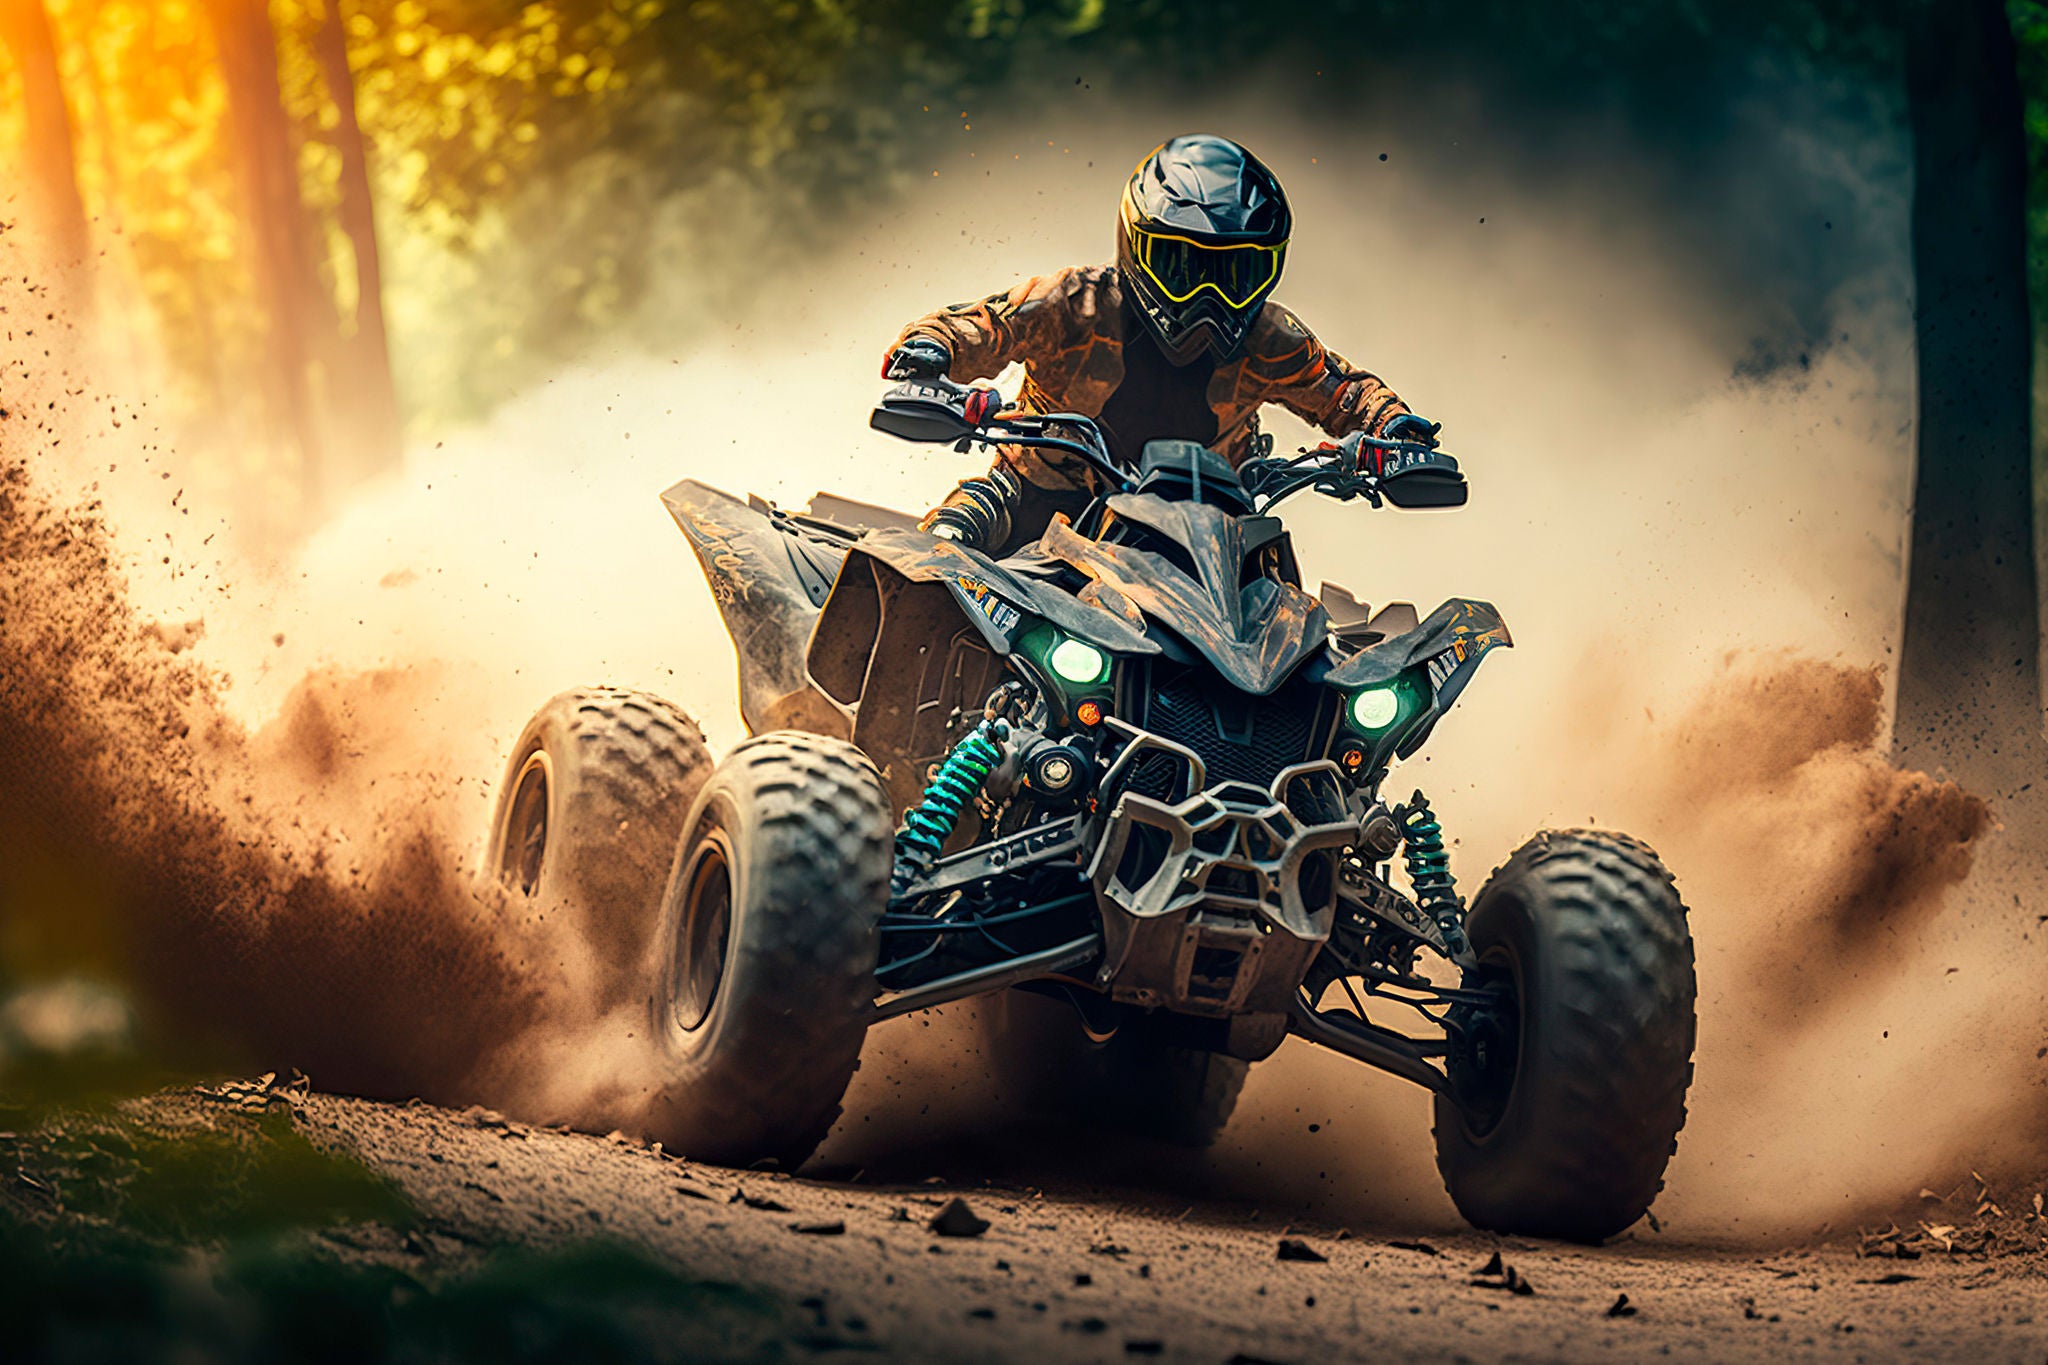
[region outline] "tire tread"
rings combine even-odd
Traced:
[[[1696,1034],[1696,976],[1687,912],[1670,873],[1645,842],[1608,831],[1577,829],[1540,833],[1496,870],[1472,905],[1475,941],[1483,939],[1496,904],[1516,897],[1544,920],[1559,998],[1542,1041],[1544,1074],[1533,1082],[1549,1102],[1512,1150],[1485,1149],[1468,1138],[1457,1106],[1441,1097],[1436,1106],[1438,1163],[1454,1201],[1469,1222],[1497,1231],[1595,1242],[1622,1230],[1646,1212],[1658,1192],[1684,1122]],[[1520,1079],[1509,1109],[1525,1102]]]
[[[742,1165],[766,1158],[794,1170],[822,1140],[840,1113],[840,1100],[856,1067],[873,1006],[878,916],[886,901],[893,828],[879,776],[860,750],[845,741],[797,732],[772,732],[737,745],[708,783],[684,825],[694,831],[715,794],[728,793],[742,817],[757,822],[747,877],[768,879],[749,907],[731,949],[749,958],[748,987],[736,987],[740,970],[729,962],[721,992],[745,990],[744,1001],[723,1000],[713,1008],[731,1010],[717,1054],[684,1066],[655,1105],[657,1136],[683,1155]],[[672,1036],[665,978],[652,1007],[665,1036]],[[680,912],[665,905],[665,943],[675,934]]]

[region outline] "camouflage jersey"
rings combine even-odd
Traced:
[[[1380,380],[1327,349],[1289,309],[1266,301],[1241,351],[1220,361],[1207,354],[1184,366],[1173,366],[1144,327],[1127,316],[1116,266],[1083,266],[1029,279],[1006,292],[933,312],[906,327],[896,344],[921,336],[943,343],[952,358],[950,377],[962,381],[992,378],[1011,362],[1022,362],[1026,376],[1015,407],[1034,413],[1077,412],[1100,422],[1115,457],[1132,462],[1147,441],[1168,437],[1201,441],[1236,466],[1255,451],[1260,405],[1275,401],[1335,437],[1362,430],[1375,435],[1408,407]],[[1080,460],[1055,452],[1003,447],[991,475],[1016,488],[1008,535],[990,549],[999,555],[1037,538],[1056,511],[1076,515],[1089,498],[1095,474]]]

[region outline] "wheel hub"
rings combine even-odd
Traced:
[[[1447,1019],[1451,1043],[1462,1065],[1451,1068],[1457,1103],[1473,1136],[1482,1138],[1497,1126],[1509,1105],[1519,1067],[1520,1037],[1520,1001],[1513,974],[1504,972],[1489,984],[1496,998],[1490,1005],[1458,1005]]]
[[[526,760],[514,782],[514,790],[501,849],[498,879],[528,897],[534,894],[540,882],[548,841],[551,774],[545,751],[536,751]]]
[[[707,839],[690,870],[682,921],[677,934],[672,1008],[676,1026],[686,1032],[700,1027],[711,1011],[723,974],[731,924],[732,881],[729,861],[721,842]]]

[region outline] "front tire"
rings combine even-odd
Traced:
[[[712,774],[688,815],[662,903],[652,1024],[668,1075],[650,1110],[649,1134],[681,1155],[734,1166],[773,1161],[790,1171],[802,1164],[830,1129],[858,1059],[873,1008],[881,913],[886,909],[894,824],[878,775],[859,749],[843,741],[795,732],[775,732],[739,745]]]
[[[1596,1244],[1635,1223],[1655,1198],[1684,1120],[1696,1031],[1694,958],[1686,911],[1669,873],[1648,845],[1619,834],[1582,830],[1541,834],[1517,851],[1488,881],[1474,901],[1466,926],[1483,974],[1509,990],[1513,1008],[1488,1021],[1463,1009],[1448,1064],[1453,1094],[1437,1096],[1435,1132],[1439,1170],[1460,1213],[1478,1228]]]

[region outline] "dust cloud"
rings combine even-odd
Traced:
[[[1769,377],[1738,379],[1718,304],[1662,250],[1654,222],[1614,213],[1594,171],[1535,190],[1453,138],[1396,149],[1278,120],[1247,103],[1204,120],[1251,143],[1286,179],[1299,224],[1282,293],[1314,328],[1437,420],[1474,481],[1472,506],[1452,517],[1299,502],[1289,509],[1304,570],[1376,602],[1478,596],[1499,605],[1517,635],[1394,788],[1424,785],[1457,838],[1454,867],[1468,892],[1535,828],[1600,823],[1650,838],[1677,871],[1699,939],[1703,1018],[1693,1110],[1658,1213],[1686,1236],[1784,1237],[1886,1206],[1970,1163],[2037,1169],[2042,1089],[2038,900],[1985,806],[1953,787],[1884,763],[1885,664],[1896,642],[1912,387],[1904,198],[1877,184],[1855,208],[1895,250],[1852,285],[1841,342]],[[626,1022],[579,1009],[577,947],[469,880],[504,751],[531,709],[562,687],[604,681],[680,700],[719,746],[738,736],[731,657],[709,596],[655,494],[681,476],[797,504],[820,488],[908,508],[926,506],[971,465],[866,430],[876,357],[903,320],[1043,268],[1107,257],[1115,196],[1131,161],[1180,122],[1139,112],[1044,130],[989,119],[895,210],[768,286],[761,306],[685,356],[595,355],[475,426],[418,441],[403,472],[367,488],[293,553],[264,559],[237,545],[227,493],[173,495],[189,480],[139,400],[67,397],[63,450],[10,423],[0,566],[0,810],[9,844],[44,850],[47,864],[16,875],[10,940],[47,938],[52,961],[83,943],[179,1021],[334,1088],[494,1105],[598,1128],[628,1120],[640,1074]],[[1293,1042],[1258,1069],[1219,1149],[1172,1178],[1342,1218],[1447,1222],[1419,1092]],[[986,1088],[956,1015],[879,1028],[828,1156],[855,1161],[914,1132],[987,1128]],[[48,506],[101,498],[114,536]],[[1269,422],[1284,447],[1308,436],[1284,414]]]

